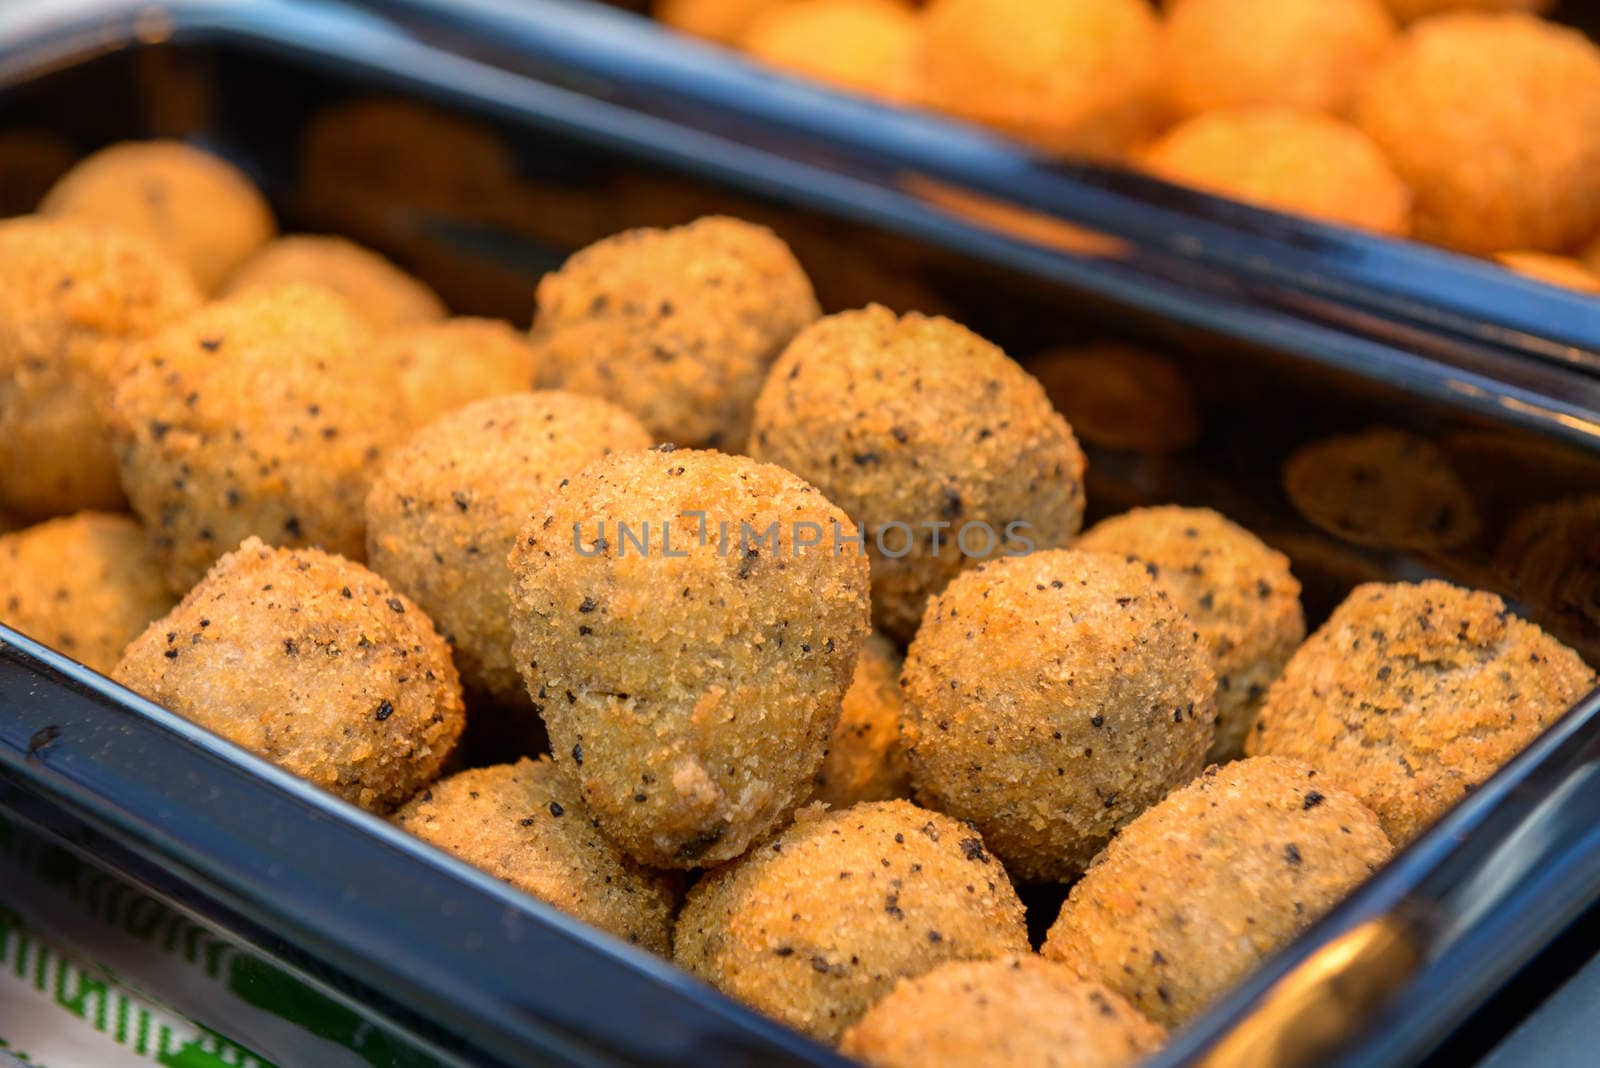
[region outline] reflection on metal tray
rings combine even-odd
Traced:
[[[121,137],[183,136],[230,157],[263,184],[287,230],[336,230],[378,248],[432,283],[458,311],[528,321],[536,279],[576,247],[629,226],[674,224],[714,211],[769,224],[796,248],[830,310],[869,302],[948,314],[1001,344],[1038,373],[1090,448],[1090,518],[1157,501],[1209,505],[1235,517],[1291,556],[1313,626],[1359,581],[1440,577],[1495,590],[1592,659],[1600,658],[1600,383],[1581,348],[1557,343],[1593,328],[1560,293],[1508,305],[1498,271],[1234,208],[1107,173],[1044,166],[995,140],[771,78],[623,14],[572,2],[184,2],[166,8],[75,2],[0,10],[0,36],[17,43],[0,60],[0,211],[22,211],[78,155]],[[328,1005],[331,1017],[359,1016],[389,1053],[368,1063],[835,1064],[833,1055],[725,1000],[667,965],[591,931],[22,639],[0,629],[0,804],[7,825],[125,880]],[[1588,815],[1600,802],[1600,699],[1590,699],[1330,916],[1176,1038],[1157,1063],[1408,1063],[1435,1045],[1600,894],[1600,836]],[[1541,338],[1466,318],[1472,299],[1550,325]],[[238,1034],[267,1057],[304,1054],[280,1033]],[[213,1005],[177,1006],[225,1033],[244,1025]],[[1075,227],[995,202],[1014,187],[1031,209],[1059,208]],[[1390,269],[1405,275],[1404,307],[1374,285]],[[1451,298],[1429,309],[1413,303],[1429,292]]]

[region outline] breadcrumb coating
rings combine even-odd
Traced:
[[[1192,622],[1155,578],[1155,566],[1105,553],[1058,550],[983,564],[956,579],[928,608],[923,625],[910,647],[901,681],[907,699],[905,727],[914,791],[919,803],[973,822],[1018,880],[1062,882],[1080,873],[1118,829],[1199,772],[1214,735],[1216,685],[1211,655]]]
[[[412,425],[421,427],[478,399],[524,392],[541,384],[537,361],[524,335],[502,320],[457,316],[448,320],[401,325],[384,334],[376,345],[379,361],[392,361],[398,375],[402,397]]]
[[[836,549],[833,530],[854,531],[847,516],[790,472],[742,457],[665,448],[610,456],[560,484],[522,529],[511,555],[514,649],[528,689],[544,717],[559,766],[580,786],[586,803],[608,836],[641,863],[668,868],[697,867],[732,859],[780,823],[811,791],[869,624],[867,559],[849,545]]]
[[[201,298],[183,268],[146,241],[76,220],[26,216],[0,222],[0,508],[30,520],[90,509],[116,510],[126,503],[102,410],[110,391],[113,372],[124,346],[193,311]]]
[[[1208,769],[1201,777],[1155,805],[1121,831],[1073,889],[1041,952],[1112,988],[1156,1023],[1175,1028],[1190,1020],[1249,973],[1260,961],[1292,940],[1387,861],[1393,849],[1373,813],[1322,774],[1298,762],[1262,756]]]
[[[420,604],[450,644],[467,687],[504,703],[526,705],[529,699],[512,652],[511,572],[506,561],[520,529],[561,479],[614,452],[646,449],[650,438],[632,416],[597,398],[553,391],[511,394],[474,402],[425,427],[384,460],[365,502],[367,556],[371,567]]]
[[[748,433],[751,406],[769,366],[790,339],[820,314],[811,284],[786,244],[767,228],[715,215],[675,229],[630,229],[576,252],[560,270],[546,275],[538,286],[538,309],[530,339],[560,388],[601,396],[632,412],[656,438],[682,446],[709,446],[731,451],[741,449]]]
[[[844,1035],[839,1051],[877,1068],[1129,1068],[1162,1046],[1166,1032],[1139,1014],[1110,988],[1078,977],[1070,968],[1028,954],[987,961],[946,963],[916,978],[903,980]]]
[[[812,799],[838,809],[864,802],[910,797],[909,775],[899,728],[903,717],[903,699],[899,685],[901,658],[891,642],[876,632],[863,644],[852,681],[843,698],[840,717],[828,744],[826,759],[818,773]]]
[[[271,208],[248,176],[223,158],[175,140],[127,141],[100,150],[80,161],[51,188],[39,205],[40,213],[118,227],[153,242],[187,269],[202,292],[216,293],[225,278],[242,262],[274,237],[277,229]]]
[[[919,26],[916,15],[898,0],[798,0],[759,12],[742,35],[740,44],[752,57],[773,66],[863,94],[893,101],[910,101],[916,95],[915,56]]]
[[[447,647],[420,609],[376,575],[357,564],[313,549],[277,550],[252,537],[221,559],[169,615],[155,622],[129,646],[112,676],[123,685],[324,789],[372,811],[385,812],[437,777],[465,725],[460,683]]]
[[[673,922],[680,894],[676,877],[644,868],[626,857],[599,832],[570,785],[548,758],[522,759],[514,763],[463,771],[431,785],[396,812],[394,822],[403,829],[506,882],[601,930],[658,954],[670,955]]]
[[[1528,744],[1595,685],[1594,672],[1573,652],[1535,626],[1515,617],[1499,597],[1433,580],[1414,584],[1371,584],[1358,587],[1293,657],[1265,699],[1245,750],[1311,762],[1375,811],[1389,837],[1399,844],[1411,840]]]
[[[978,560],[1027,549],[1064,546],[1080,529],[1084,507],[1084,458],[1070,426],[1050,405],[1041,386],[998,347],[948,319],[911,313],[901,317],[878,305],[823,318],[801,333],[777,361],[757,400],[751,455],[791,470],[818,487],[864,528],[872,569],[874,622],[890,635],[907,640],[916,630],[929,597]]]
[[[157,561],[139,525],[127,516],[84,512],[47,521],[26,529],[0,535],[0,622],[106,675],[116,666],[127,644],[174,606]]]
[[[1291,573],[1287,556],[1268,547],[1252,533],[1210,509],[1169,506],[1138,509],[1103,521],[1085,533],[1074,548],[1132,556],[1157,568],[1157,578],[1193,622],[1214,657],[1217,682],[1217,730],[1206,761],[1218,762],[1238,757],[1266,690],[1306,635],[1298,582]]]
[[[384,328],[443,319],[447,313],[443,302],[428,286],[377,253],[338,236],[296,234],[278,238],[260,249],[231,275],[221,292],[230,297],[250,290],[296,284],[321,286],[344,298],[375,327]]]
[[[736,861],[709,873],[690,891],[675,929],[675,962],[731,996],[822,1041],[833,1042],[902,978],[915,977],[946,961],[980,960],[1029,951],[1022,907],[1001,865],[990,855],[977,831],[955,820],[902,801],[886,801],[823,814],[816,809],[801,810],[793,826]]]

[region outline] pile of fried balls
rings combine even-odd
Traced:
[[[1596,675],[1576,654],[1487,594],[1436,582],[1361,585],[1309,639],[1289,559],[1217,512],[1172,505],[1119,514],[1083,531],[1085,454],[1039,383],[997,346],[951,320],[871,306],[823,316],[803,268],[773,231],[725,217],[622,233],[581,250],[540,282],[532,332],[448,314],[430,288],[380,256],[334,236],[281,236],[261,193],[232,165],[178,142],[107,147],[76,165],[29,216],[0,221],[0,513],[0,620],[209,730],[613,936],[669,959],[729,995],[872,1066],[1135,1063],[1324,913],[1591,689]],[[1470,22],[1424,23],[1370,85],[1363,109],[1378,127],[1412,111],[1385,108]],[[476,717],[544,726],[549,751],[471,768],[460,758],[462,731]],[[1462,215],[1504,245],[1575,238],[1577,213],[1531,216],[1511,204]],[[1041,949],[1031,945],[1018,886],[1072,884]],[[1001,85],[960,97],[1026,127],[1028,92],[1001,98]],[[1578,49],[1558,32],[1518,20],[1530,46]],[[1541,185],[1508,175],[1509,186],[1553,209],[1557,174]],[[1447,227],[1457,210],[1442,201],[1417,217]],[[928,13],[964,25],[964,3]]]
[[[1491,260],[1540,282],[1600,295],[1600,50],[1580,32],[1542,17],[1553,0],[1172,0],[871,0],[655,0],[653,11],[667,25],[741,50],[758,63],[899,106],[929,109],[999,130],[1050,154],[1114,161],[1209,193],[1390,236],[1409,237]]]

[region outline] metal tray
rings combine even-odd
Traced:
[[[951,314],[1049,376],[1051,347],[1109,336],[1150,346],[1174,360],[1200,429],[1187,448],[1150,455],[1090,446],[1090,519],[1148,501],[1213,505],[1291,553],[1314,626],[1355,581],[1437,575],[1499,591],[1593,660],[1600,651],[1600,603],[1567,594],[1600,589],[1586,502],[1600,493],[1600,329],[1590,303],[1455,257],[1242,208],[1122,174],[1043,162],[1000,140],[773,77],[616,10],[555,0],[337,3],[330,0],[186,0],[165,4],[71,0],[0,8],[0,133],[27,127],[61,140],[63,159],[124,137],[185,136],[236,161],[264,186],[287,230],[337,230],[381,249],[432,282],[457,310],[528,320],[536,278],[577,246],[628,226],[672,224],[715,210],[773,225],[799,252],[829,309],[878,301]],[[290,1064],[704,1064],[838,1064],[833,1054],[733,1004],[668,965],[591,930],[302,783],[26,639],[0,628],[0,874],[0,891],[123,883],[243,970],[235,990],[291,989],[307,1011],[292,1027],[176,979],[159,955],[131,953],[118,963],[130,979],[264,1056]],[[1175,1039],[1155,1063],[1415,1063],[1600,897],[1599,694],[1588,699],[1338,909]],[[1432,441],[1470,499],[1472,534],[1440,544],[1354,545],[1298,515],[1281,486],[1281,461],[1307,441],[1379,424]],[[1072,251],[978,224],[928,188],[976,193],[1088,225],[1102,236]],[[328,150],[360,142],[346,105],[375,96],[399,118],[369,152]],[[1,212],[28,210],[41,176],[7,158],[0,136]],[[55,918],[61,936],[89,942],[95,926],[80,915]],[[1041,894],[1031,911],[1047,924],[1054,901]]]

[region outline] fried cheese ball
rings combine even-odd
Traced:
[[[1206,761],[1218,762],[1238,757],[1266,690],[1306,635],[1298,582],[1290,572],[1288,557],[1268,547],[1252,533],[1212,510],[1171,506],[1139,509],[1104,520],[1085,533],[1074,548],[1131,556],[1156,569],[1156,578],[1193,622],[1214,657],[1217,686],[1217,727]]]
[[[823,318],[801,333],[780,356],[756,402],[750,453],[805,477],[861,525],[871,557],[875,624],[902,640],[915,633],[927,600],[972,563],[1010,551],[1063,546],[1080,530],[1084,505],[1084,458],[1070,426],[1051,406],[1041,386],[999,348],[948,319],[911,313],[901,317],[878,305]]]
[[[106,675],[115,667],[125,647],[151,623],[169,611],[174,603],[140,525],[124,516],[84,511],[0,536],[0,622]]]
[[[511,573],[506,561],[522,525],[561,480],[614,451],[645,450],[652,442],[642,427],[626,412],[597,398],[552,391],[494,397],[472,403],[423,428],[386,458],[365,501],[367,559],[371,567],[420,604],[450,643],[466,686],[506,704],[527,704],[529,699],[512,653]]]
[[[525,336],[504,321],[471,317],[456,317],[441,321],[413,323],[395,327],[380,338],[376,351],[380,361],[391,361],[397,370],[405,407],[413,426],[423,426],[480,398],[527,391],[538,384],[535,356]]]
[[[835,532],[852,533],[848,517],[790,472],[746,458],[666,447],[602,459],[559,485],[523,527],[511,556],[513,649],[563,772],[579,784],[587,806],[608,836],[637,860],[654,867],[690,868],[731,860],[779,823],[811,790],[869,624],[867,558],[847,545],[836,549]]]
[[[943,964],[918,977],[903,980],[844,1034],[839,1051],[875,1068],[1130,1068],[1161,1047],[1166,1035],[1107,986],[1081,979],[1068,967],[1030,955]]]
[[[914,64],[918,30],[917,16],[898,0],[799,0],[759,12],[745,31],[740,44],[751,56],[767,64],[856,92],[893,101],[910,101],[915,95]]]
[[[1366,78],[1386,56],[1397,35],[1397,24],[1381,0],[1279,0],[1265,5],[1256,0],[1176,0],[1167,7],[1165,27],[1166,100],[1180,118],[1211,111],[1274,105],[1346,115]]]
[[[1376,142],[1414,194],[1414,227],[1417,238],[1470,252],[1491,253],[1502,250],[1561,251],[1585,239],[1600,228],[1600,50],[1580,33],[1525,14],[1481,14],[1468,12],[1428,18],[1411,27],[1390,59],[1369,79],[1356,109],[1358,125]]]
[[[382,454],[404,437],[407,427],[395,377],[374,367],[370,355],[375,341],[365,322],[338,296],[313,286],[285,286],[251,291],[210,304],[129,350],[112,399],[110,421],[123,482],[163,561],[169,586],[178,594],[188,589],[227,548],[254,534],[271,544],[320,547],[358,561],[365,555],[362,505]]]
[[[380,813],[405,800],[438,775],[465,725],[460,685],[447,648],[424,614],[380,577],[350,561],[312,549],[277,550],[252,537],[221,559],[168,616],[156,621],[130,644],[112,677],[125,686],[347,801]]]
[[[425,284],[379,254],[340,237],[328,235],[290,235],[276,239],[258,251],[229,278],[222,292],[230,297],[254,289],[298,283],[321,286],[341,295],[377,328],[387,328],[442,319],[448,314],[440,298]]]
[[[1120,832],[1072,890],[1043,947],[1044,957],[1065,963],[1089,979],[1104,983],[1157,1023],[1173,1029],[1190,1020],[1249,973],[1261,960],[1291,941],[1386,862],[1393,849],[1372,812],[1317,771],[1294,761],[1262,757],[1207,768],[1203,775],[1154,806]]]
[[[675,929],[674,959],[681,967],[767,1015],[822,1041],[833,1042],[902,978],[916,977],[947,961],[980,960],[1028,952],[1023,908],[1000,863],[989,854],[979,834],[963,823],[904,801],[885,801],[823,814],[816,808],[802,809],[791,827],[747,855],[706,875],[689,893]]]
[[[1600,275],[1590,270],[1586,264],[1574,258],[1535,252],[1505,252],[1495,256],[1497,262],[1518,274],[1547,284],[1588,294],[1600,294]]]
[[[1206,113],[1178,125],[1144,151],[1143,162],[1156,176],[1203,191],[1272,209],[1389,235],[1404,236],[1410,231],[1411,194],[1376,143],[1352,125],[1320,113],[1277,107],[1259,107]]]
[[[538,309],[531,335],[536,352],[561,388],[605,397],[633,413],[657,439],[685,446],[711,446],[733,451],[743,447],[748,431],[751,406],[770,364],[793,336],[820,314],[809,280],[785,243],[768,229],[725,217],[706,217],[681,228],[628,230],[581,250],[538,284]]]
[[[149,243],[74,220],[27,216],[0,222],[0,508],[24,519],[39,519],[86,509],[117,509],[125,500],[102,411],[123,346],[194,310],[201,298],[183,269]]]
[[[1371,584],[1358,587],[1294,655],[1265,699],[1245,751],[1310,761],[1372,809],[1394,842],[1407,843],[1514,756],[1596,684],[1594,672],[1575,653],[1537,627],[1514,616],[1498,596],[1435,581],[1412,584]]]
[[[812,799],[840,810],[862,802],[909,797],[909,774],[900,737],[900,723],[903,717],[903,699],[899,685],[900,657],[890,640],[874,632],[862,646],[852,681],[842,700],[840,716],[832,734]]]
[[[1520,11],[1543,13],[1554,7],[1554,0],[1385,0],[1388,7],[1398,18],[1409,21],[1450,11]]]
[[[679,891],[675,877],[641,867],[618,851],[591,822],[578,796],[548,758],[522,759],[515,763],[463,771],[431,785],[397,812],[393,820],[399,827],[535,897],[599,929],[660,955],[669,954]]]
[[[175,140],[120,142],[88,156],[61,177],[40,202],[40,213],[122,228],[156,244],[189,270],[201,291],[216,293],[223,281],[237,266],[276,236],[276,225],[271,209],[255,185],[242,171],[217,156]]]
[[[1146,0],[933,0],[923,15],[916,70],[924,103],[961,118],[992,126],[1053,152],[1097,156],[1117,156],[1152,133],[1157,117],[1161,44],[1158,19]]]
[[[907,702],[905,727],[914,792],[919,802],[974,823],[1014,876],[1024,881],[1064,881],[1080,873],[1117,830],[1199,772],[1214,735],[1216,686],[1210,653],[1191,621],[1144,564],[1104,553],[1055,550],[983,564],[953,581],[928,607],[923,625],[910,647],[901,679]]]
[[[763,12],[782,5],[787,0],[654,0],[652,7],[654,16],[660,21],[681,31],[729,45],[738,43],[753,20]]]
[[[1284,489],[1297,510],[1316,527],[1359,545],[1381,548],[1443,549],[1469,542],[1481,527],[1475,503],[1444,451],[1430,439],[1396,429],[1378,427],[1352,434],[1334,436],[1308,444],[1291,455],[1284,465]]]

